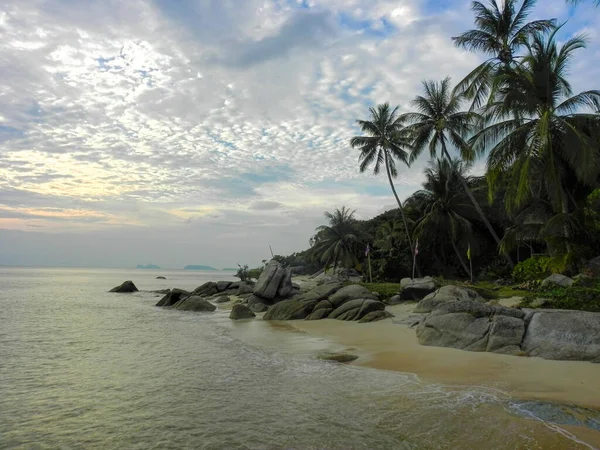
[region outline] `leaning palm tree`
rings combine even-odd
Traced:
[[[580,3],[581,3],[582,0],[567,0],[567,3],[576,5]],[[600,6],[600,0],[593,0],[593,2],[595,5],[596,6]]]
[[[411,136],[413,149],[410,156],[409,162],[416,160],[427,147],[431,158],[437,157],[439,151],[442,157],[452,161],[449,151],[449,146],[457,149],[463,161],[470,163],[475,159],[475,153],[470,145],[466,142],[465,137],[470,135],[476,131],[476,125],[480,119],[479,115],[473,112],[467,112],[461,111],[461,103],[463,96],[451,91],[450,78],[446,78],[440,82],[428,81],[423,82],[425,92],[423,96],[417,96],[412,103],[416,108],[418,112],[403,114],[399,119],[410,124],[405,128],[405,132]],[[457,175],[466,193],[480,217],[497,244],[501,243],[500,239],[475,198],[464,177],[459,173]]]
[[[569,64],[576,50],[585,47],[585,38],[577,36],[567,41],[560,47],[555,42],[556,30],[548,37],[537,33],[528,47],[528,53],[520,66],[502,74],[502,85],[489,105],[484,119],[488,125],[471,139],[476,150],[489,149],[488,162],[488,177],[492,191],[500,176],[509,180],[505,202],[510,213],[535,197],[549,200],[555,213],[553,224],[563,221],[565,238],[568,247],[570,213],[577,208],[574,191],[578,185],[592,186],[597,183],[600,172],[600,114],[600,90],[592,90],[573,95],[570,84],[566,79]]]
[[[496,0],[488,0],[487,4],[477,1],[472,2],[471,8],[475,15],[475,28],[452,38],[456,46],[474,52],[482,52],[490,57],[467,75],[456,87],[457,92],[465,93],[466,97],[472,100],[472,109],[477,108],[481,106],[488,95],[496,89],[498,79],[495,75],[500,68],[515,65],[518,50],[524,47],[533,34],[550,31],[555,25],[555,20],[539,20],[527,22],[527,18],[536,4],[536,0],[523,0],[521,7],[517,8],[517,0],[502,0],[500,6]]]
[[[370,108],[371,120],[357,120],[358,125],[365,136],[355,136],[350,141],[350,145],[354,148],[358,148],[361,152],[359,158],[360,164],[359,168],[361,173],[366,171],[370,165],[374,163],[373,173],[378,175],[383,165],[386,171],[391,188],[400,210],[411,253],[413,252],[412,242],[402,204],[398,196],[392,179],[397,177],[398,173],[395,160],[408,164],[408,152],[410,145],[408,138],[402,132],[402,124],[397,114],[398,108],[391,109],[389,103],[379,104],[376,108]]]
[[[460,181],[466,179],[465,173],[469,166],[459,160],[437,159],[431,162],[425,173],[426,180],[423,184],[423,189],[416,192],[407,201],[420,211],[421,217],[417,224],[415,231],[417,236],[422,239],[433,240],[440,237],[450,243],[463,269],[467,275],[471,272],[463,256],[464,252],[459,251],[457,243],[461,238],[468,238],[472,233],[471,219],[476,216],[476,211],[464,194]]]
[[[342,209],[336,209],[333,213],[325,212],[325,216],[330,224],[321,226],[316,229],[317,233],[313,239],[313,245],[312,252],[324,263],[326,268],[333,266],[334,270],[339,265],[346,267],[352,267],[358,264],[357,251],[358,240],[357,221],[354,216],[356,210],[350,210],[343,206]]]

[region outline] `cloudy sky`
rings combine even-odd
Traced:
[[[349,148],[348,139],[357,132],[353,121],[368,117],[368,107],[387,100],[407,110],[423,79],[461,78],[481,57],[454,49],[450,37],[472,27],[472,15],[465,0],[5,0],[0,3],[0,264],[129,267],[150,262],[172,269],[195,263],[229,268],[237,263],[256,264],[269,255],[268,245],[277,253],[286,254],[306,248],[315,227],[323,223],[323,212],[344,205],[356,209],[358,217],[366,219],[393,207],[394,201],[384,175],[359,174],[356,151]],[[584,4],[573,10],[562,0],[542,0],[533,17],[555,17],[567,22],[561,37],[586,30],[591,41],[572,66],[572,79],[575,90],[597,88],[600,77],[600,11]],[[425,159],[401,170],[396,184],[402,199],[418,188]]]

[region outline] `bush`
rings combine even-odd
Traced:
[[[513,270],[512,275],[514,280],[520,283],[528,281],[539,280],[545,278],[550,275],[549,265],[551,258],[544,256],[534,256],[517,264]]]
[[[248,279],[253,279],[258,280],[263,270],[262,266],[258,268],[256,268],[248,270]]]
[[[363,282],[359,284],[367,288],[369,291],[378,293],[380,297],[380,300],[388,299],[395,295],[399,294],[400,290],[400,283],[369,283]]]
[[[543,303],[542,308],[579,310],[596,312],[600,312],[600,280],[596,280],[589,285],[574,284],[572,287],[564,287],[554,286],[538,290],[539,297],[549,300]],[[530,306],[534,300],[534,296],[521,301],[521,306],[525,307]]]
[[[484,267],[480,271],[479,278],[485,280],[494,280],[511,277],[511,269],[507,261],[503,258],[496,258],[492,263]]]

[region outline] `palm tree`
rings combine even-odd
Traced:
[[[398,174],[395,160],[397,159],[408,165],[408,153],[406,149],[410,149],[409,141],[402,131],[402,124],[397,115],[398,107],[391,110],[389,103],[379,104],[376,108],[370,108],[371,120],[357,120],[358,125],[365,136],[355,136],[350,141],[350,145],[354,148],[358,148],[361,152],[359,158],[360,164],[359,168],[361,173],[366,171],[370,165],[374,163],[374,174],[378,175],[384,164],[392,191],[399,207],[412,256],[413,248],[407,222],[402,204],[397,194],[392,178],[396,178]]]
[[[321,226],[316,229],[317,233],[312,241],[313,247],[312,252],[317,255],[327,268],[333,265],[334,269],[339,265],[346,267],[354,267],[358,262],[356,255],[358,242],[357,221],[354,216],[356,210],[350,210],[343,206],[341,210],[336,208],[333,213],[325,212],[325,216],[330,224]]]
[[[580,1],[582,0],[567,0],[567,3],[571,4],[576,5],[582,2]],[[593,2],[595,5],[596,6],[600,6],[600,0],[593,0]]]
[[[490,57],[467,75],[456,87],[457,92],[465,93],[467,97],[473,101],[472,108],[479,108],[488,94],[494,91],[498,80],[495,76],[499,68],[512,66],[518,57],[516,54],[519,49],[525,46],[531,36],[536,33],[549,32],[555,25],[555,20],[541,20],[526,22],[527,18],[536,4],[536,0],[523,0],[521,7],[517,9],[517,0],[502,0],[501,5],[495,0],[488,0],[487,5],[479,1],[473,1],[471,7],[475,15],[475,28],[452,38],[456,46],[471,51],[484,53]]]
[[[463,96],[452,91],[450,85],[450,78],[447,77],[439,83],[432,81],[423,81],[425,95],[416,97],[412,103],[416,108],[418,112],[404,114],[399,118],[403,121],[410,123],[404,130],[412,139],[412,150],[409,161],[411,163],[417,159],[425,148],[429,148],[430,158],[437,157],[438,151],[442,152],[441,156],[449,161],[453,160],[449,153],[448,146],[452,146],[457,149],[463,161],[470,163],[476,158],[472,147],[467,143],[464,137],[469,135],[476,131],[476,125],[481,116],[473,112],[464,112],[460,110]],[[459,172],[457,175],[466,193],[480,217],[497,244],[501,243],[500,239],[475,198],[464,177]],[[507,256],[507,260],[512,266],[512,262]]]
[[[518,67],[501,73],[502,85],[489,105],[484,119],[488,125],[471,139],[476,150],[490,149],[488,157],[488,178],[492,190],[500,177],[507,178],[508,186],[505,201],[508,212],[513,211],[534,198],[545,199],[551,204],[556,216],[552,219],[555,223],[562,220],[564,224],[564,235],[569,253],[569,213],[578,207],[575,198],[575,189],[581,185],[592,186],[597,183],[600,170],[600,115],[578,111],[587,108],[595,112],[600,111],[600,91],[592,90],[573,95],[571,87],[566,78],[569,64],[575,50],[585,47],[585,39],[580,36],[570,39],[560,47],[555,42],[556,29],[549,37],[539,34],[535,35],[528,47],[528,53]]]
[[[438,237],[448,240],[466,274],[470,273],[468,266],[463,256],[464,252],[459,251],[457,244],[461,237],[469,237],[472,233],[471,219],[477,215],[473,206],[465,196],[461,181],[466,179],[465,175],[468,165],[458,160],[450,159],[435,159],[425,171],[426,180],[423,184],[423,189],[415,192],[407,202],[414,206],[421,213],[421,218],[418,222],[415,230],[418,237],[434,240]]]
[[[406,238],[405,230],[403,228],[403,224],[398,221],[390,220],[386,220],[376,229],[374,246],[384,251],[388,252],[388,255],[391,256],[394,249],[398,248],[400,245]]]

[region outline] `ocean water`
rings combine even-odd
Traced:
[[[422,382],[414,375],[360,368],[317,360],[314,355],[323,349],[337,350],[336,344],[297,333],[261,321],[231,322],[225,309],[210,313],[182,312],[154,307],[159,296],[148,291],[173,287],[193,289],[207,280],[233,279],[231,273],[175,271],[23,268],[0,267],[0,448],[51,449],[396,449],[592,449],[595,443],[587,439],[589,429],[559,425],[523,410],[524,406],[501,391],[477,386],[460,388]],[[130,278],[145,292],[115,295],[106,291]],[[155,280],[156,275],[165,275],[168,280]]]

